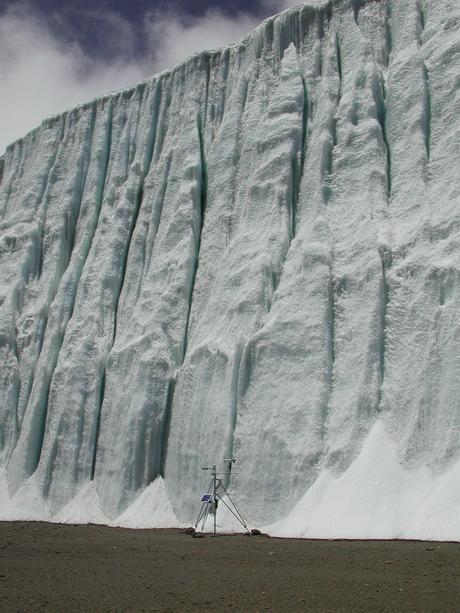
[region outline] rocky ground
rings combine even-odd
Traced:
[[[91,525],[85,526],[59,525],[40,523],[2,522],[0,526],[0,611],[160,611],[164,612],[221,611],[257,612],[262,611],[354,611],[431,611],[458,611],[460,606],[460,543],[390,541],[319,541],[270,538],[266,536],[221,536],[196,539],[174,530],[130,530]]]

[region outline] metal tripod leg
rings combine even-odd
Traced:
[[[224,485],[222,483],[221,486],[234,509],[232,509],[219,494],[218,497],[222,502],[230,511],[239,522],[246,530],[250,534],[250,530],[245,520],[234,501],[233,501]]]

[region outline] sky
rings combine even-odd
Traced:
[[[302,0],[257,0],[245,2],[241,0],[82,0],[0,0],[0,156],[7,145],[37,126],[45,118],[102,94],[128,86],[176,64],[196,51],[215,48],[237,40],[257,26],[264,18],[288,7],[298,5]]]

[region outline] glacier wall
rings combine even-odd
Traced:
[[[460,456],[460,206],[460,2],[456,0],[320,0],[270,18],[239,44],[194,56],[181,65],[132,88],[92,102],[50,119],[6,150],[0,172],[0,516],[117,522],[120,517],[129,525],[163,525],[193,521],[207,476],[200,469],[231,455],[238,457],[229,486],[251,522],[273,526],[273,533],[330,536],[438,536],[435,526],[443,520],[442,538],[460,538],[458,480]],[[350,524],[337,510],[359,519]],[[410,522],[417,509],[417,531]],[[363,491],[373,503],[362,505]]]

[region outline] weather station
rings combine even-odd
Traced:
[[[250,529],[244,517],[236,504],[229,494],[223,482],[224,477],[231,475],[232,465],[236,462],[236,458],[224,458],[224,462],[228,464],[228,471],[218,472],[216,464],[210,467],[206,466],[201,469],[205,471],[210,471],[211,479],[206,492],[201,497],[201,507],[194,528],[195,533],[201,522],[201,532],[204,531],[209,516],[213,517],[213,535],[217,535],[217,510],[221,502],[235,518],[244,529],[247,535],[259,533],[259,531]]]

